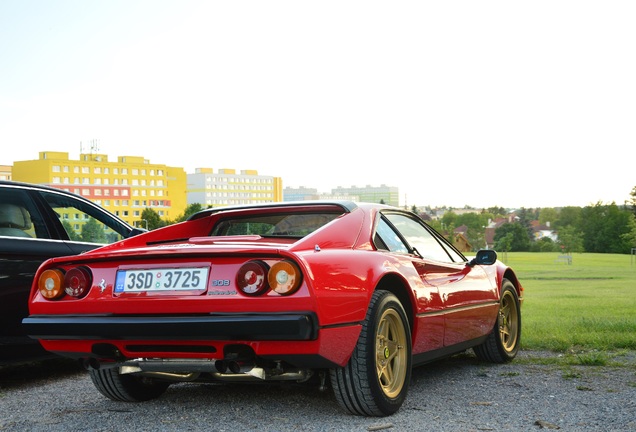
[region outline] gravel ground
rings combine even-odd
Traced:
[[[198,431],[435,431],[525,431],[559,429],[565,431],[636,431],[636,352],[615,357],[622,366],[570,366],[541,364],[555,354],[540,352],[521,352],[513,363],[501,365],[481,364],[471,355],[462,355],[414,369],[408,397],[398,414],[383,418],[368,418],[349,415],[339,408],[330,390],[321,392],[315,386],[279,385],[224,385],[180,384],[171,386],[164,396],[157,400],[139,404],[113,402],[103,397],[93,386],[87,374],[71,363],[58,362],[0,369],[0,430],[5,431]]]

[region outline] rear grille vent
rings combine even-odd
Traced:
[[[216,348],[212,346],[194,345],[127,345],[126,349],[132,352],[162,352],[185,353],[215,353],[217,352]]]

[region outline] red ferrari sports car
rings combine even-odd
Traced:
[[[500,262],[493,250],[480,250],[469,260],[413,213],[394,207],[367,203],[310,201],[208,209],[197,213],[184,222],[138,235],[76,256],[53,258],[43,263],[36,274],[29,301],[30,315],[22,321],[28,334],[53,353],[82,360],[95,386],[105,396],[116,401],[143,401],[159,397],[172,382],[265,381],[287,380],[314,382],[322,389],[330,384],[341,407],[353,414],[379,417],[396,413],[407,396],[412,367],[470,349],[483,361],[505,362],[515,358],[520,345],[522,286],[512,270]]]

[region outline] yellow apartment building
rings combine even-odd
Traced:
[[[184,168],[172,167],[161,164],[151,164],[148,160],[138,156],[118,156],[116,162],[110,162],[106,154],[81,153],[78,160],[70,160],[67,152],[42,151],[37,160],[19,161],[14,162],[11,175],[13,180],[46,185],[76,193],[96,203],[134,226],[145,227],[141,218],[141,214],[145,208],[150,208],[158,213],[162,219],[173,220],[183,214],[187,206],[187,177]]]

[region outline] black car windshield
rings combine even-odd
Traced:
[[[265,237],[279,236],[288,237],[303,237],[318,229],[341,215],[341,213],[326,213],[281,213],[226,219],[221,219],[215,226],[211,234],[213,236],[248,235],[259,235]]]

